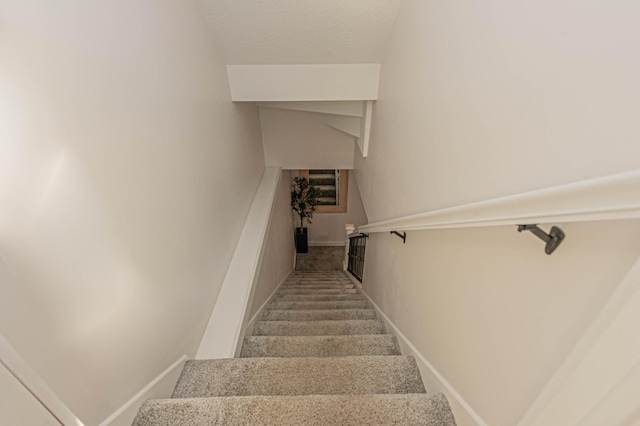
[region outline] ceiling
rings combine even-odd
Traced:
[[[391,34],[401,0],[200,0],[207,20],[212,29],[214,41],[227,65],[282,64],[336,64],[381,63]]]

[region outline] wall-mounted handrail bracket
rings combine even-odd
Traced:
[[[554,250],[558,247],[565,237],[564,233],[559,227],[553,226],[548,234],[543,231],[537,224],[530,224],[526,225],[518,225],[518,232],[527,231],[531,231],[535,235],[541,239],[546,242],[545,251],[548,255],[552,254]]]
[[[401,235],[399,232],[395,231],[390,231],[390,234],[394,234],[401,238],[403,240],[403,244],[407,243],[406,242],[406,232],[403,232]]]

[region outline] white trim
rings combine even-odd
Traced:
[[[440,384],[446,391],[447,396],[453,398],[465,411],[468,416],[479,426],[487,426],[487,424],[480,416],[464,399],[455,389],[438,371],[418,350],[398,328],[373,301],[368,294],[364,291],[362,283],[358,282],[351,274],[347,272],[348,276],[358,289],[367,299],[370,305],[383,320],[398,338],[403,355],[409,355],[415,358],[421,371],[427,370]]]
[[[119,424],[131,424],[139,408],[145,400],[150,399],[150,393],[156,388],[169,385],[173,388],[177,380],[177,375],[182,369],[184,363],[189,359],[187,355],[183,355],[170,366],[143,388],[112,414],[99,424],[102,426],[107,426],[114,423]],[[164,395],[158,395],[157,392],[153,396],[155,399]],[[173,373],[174,377],[168,377]],[[167,398],[171,395],[166,395]]]
[[[57,421],[66,426],[83,426],[82,421],[76,416],[47,384],[27,363],[4,337],[0,334],[0,361],[9,371],[39,402]]]
[[[640,168],[631,171],[504,197],[408,216],[377,222],[359,227],[360,232],[382,232],[394,230],[419,230],[525,224],[535,223],[570,222],[640,218]]]
[[[329,116],[329,115],[324,118],[324,124],[342,132],[348,135],[360,138],[361,133],[362,121],[361,117],[356,117],[333,115]]]
[[[305,102],[256,102],[257,106],[261,108],[269,108],[311,112],[322,114],[346,116],[362,118],[362,101],[307,101]]]
[[[361,121],[361,126],[360,133],[357,137],[356,142],[361,152],[363,158],[366,158],[368,155],[369,143],[371,131],[372,113],[373,101],[368,101],[363,103],[363,117]]]
[[[196,359],[208,359],[233,358],[242,345],[241,335],[248,316],[248,308],[251,303],[256,281],[258,277],[264,252],[264,247],[274,204],[282,171],[278,166],[266,168],[253,201],[214,307],[204,334],[197,352]]]
[[[227,71],[232,101],[258,102],[305,101],[352,101],[375,100],[378,96],[380,64],[297,64],[245,65],[227,65]]]
[[[344,241],[309,241],[307,245],[311,247],[320,246],[332,246],[330,247],[344,246]]]
[[[601,414],[597,407],[609,400],[608,391],[615,391],[619,384],[623,390],[622,385],[630,372],[640,361],[640,347],[637,343],[637,325],[640,320],[640,257],[631,268],[604,306],[529,408],[518,425],[539,425],[555,423],[568,424],[578,424],[580,412],[587,417],[591,412]],[[561,421],[560,416],[574,416],[569,422]],[[640,390],[640,383],[636,383],[636,392]],[[587,394],[580,391],[586,388],[590,389]],[[565,407],[574,407],[568,413]],[[621,341],[619,336],[629,336]],[[601,377],[604,372],[607,377]]]

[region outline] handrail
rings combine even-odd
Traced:
[[[640,217],[640,168],[631,171],[498,198],[412,215],[404,216],[360,226],[359,230],[366,232],[382,232],[475,227],[530,224],[550,224],[554,222],[575,222],[603,220],[635,219]]]

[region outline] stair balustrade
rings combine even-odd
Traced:
[[[362,282],[364,266],[364,260],[366,244],[366,240],[369,236],[368,234],[360,233],[361,234],[349,237],[349,243],[348,264],[347,271],[351,273],[358,281]]]

